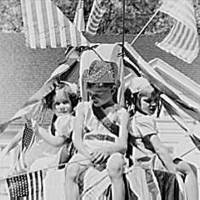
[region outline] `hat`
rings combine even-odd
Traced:
[[[127,84],[127,88],[129,88],[130,89],[132,93],[136,93],[141,91],[147,88],[151,87],[151,86],[150,82],[146,79],[142,77],[136,77],[132,79],[131,79],[129,83]]]
[[[93,61],[89,68],[89,69],[84,70],[83,75],[83,81],[89,83],[116,83],[118,77],[118,73],[117,64],[113,62],[108,62],[100,60],[96,60],[94,61]]]

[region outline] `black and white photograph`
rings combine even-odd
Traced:
[[[200,200],[200,43],[200,0],[0,0],[0,200]]]

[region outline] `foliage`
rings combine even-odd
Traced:
[[[22,28],[22,19],[21,15],[20,0],[1,0],[0,3],[0,31],[11,31],[20,32]]]
[[[160,0],[126,0],[125,15],[125,33],[137,34],[153,14],[157,8],[160,4]],[[23,29],[23,25],[21,13],[20,0],[0,0],[0,31],[10,31],[21,32]],[[107,11],[102,20],[98,30],[98,34],[109,33],[116,34],[120,34],[122,31],[123,20],[122,19],[122,0],[110,0]],[[150,34],[157,32],[165,31],[169,29],[172,24],[172,20],[167,16],[159,12],[145,31],[145,33]],[[63,12],[72,22],[73,20],[78,0],[52,0]],[[86,23],[89,16],[90,11],[94,0],[84,0],[84,16]]]

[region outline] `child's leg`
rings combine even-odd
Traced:
[[[197,177],[196,168],[192,165],[184,161],[179,161],[176,165],[176,169],[182,173],[186,176],[185,181],[184,180],[187,196],[188,200],[196,200],[200,199],[197,197],[199,196],[198,191],[198,184]]]
[[[79,175],[87,166],[91,164],[92,163],[81,154],[75,154],[70,160],[66,167],[66,171],[65,192],[66,197],[64,198],[67,200],[71,200],[71,199],[75,200],[79,200],[79,195],[80,197],[78,184],[77,180]]]
[[[107,163],[107,168],[110,179],[111,179],[112,187],[113,200],[124,200],[125,198],[125,186],[123,178],[123,171],[125,162],[124,161],[123,155],[119,153],[114,153],[109,159]]]

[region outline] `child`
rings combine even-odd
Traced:
[[[43,169],[45,164],[47,168],[47,166],[52,165],[59,165],[59,169],[62,163],[65,164],[69,160],[73,153],[74,147],[71,141],[72,141],[73,122],[74,118],[74,109],[78,103],[78,99],[79,101],[77,86],[73,84],[66,82],[62,82],[56,89],[46,96],[47,108],[51,109],[54,114],[52,122],[51,129],[47,130],[40,126],[36,125],[35,128],[36,133],[45,141],[49,144],[57,148],[59,148],[60,152],[59,154],[54,156],[51,154],[45,158],[42,158],[32,165],[37,168],[38,168],[40,164]],[[59,158],[56,157],[59,156]]]
[[[130,131],[131,135],[135,137],[137,148],[135,154],[135,158],[136,162],[142,162],[151,159],[153,154],[158,156],[164,166],[169,172],[176,173],[177,170],[185,175],[185,180],[186,192],[189,199],[194,200],[198,200],[198,190],[197,181],[194,173],[189,164],[179,159],[177,163],[177,158],[174,162],[172,158],[169,154],[167,149],[162,144],[159,138],[158,133],[153,115],[158,108],[159,98],[159,93],[145,78],[139,77],[140,78],[135,78],[128,84],[128,88],[125,93],[125,99],[128,107],[134,106],[133,114],[130,126]]]
[[[57,158],[57,154],[61,147],[65,142],[69,145],[71,144],[70,133],[71,135],[73,117],[72,115],[74,107],[78,104],[78,97],[76,87],[74,84],[67,83],[63,83],[59,85],[49,94],[41,101],[41,106],[45,109],[41,109],[42,112],[37,113],[37,118],[41,118],[44,113],[46,109],[51,109],[55,114],[53,118],[51,127],[49,131],[41,127],[38,127],[37,123],[33,120],[27,119],[29,121],[36,123],[36,126],[30,128],[34,129],[34,135],[36,136],[32,146],[24,153],[20,155],[20,159],[16,161],[16,166],[13,166],[13,170],[12,173],[17,173],[22,171],[35,170],[38,168],[45,168],[43,165],[46,159],[46,167],[50,164],[55,164],[55,159]],[[2,158],[7,155],[9,151],[10,151],[22,140],[23,134],[23,130],[21,130],[9,144],[5,148],[3,151]],[[68,149],[67,144],[60,154],[60,163],[67,162],[68,156],[67,152],[63,152]],[[66,103],[58,105],[59,101],[59,97],[63,102],[66,101]],[[67,134],[64,132],[66,127]],[[37,130],[40,129],[41,133]],[[55,133],[58,136],[54,136]],[[65,138],[65,134],[68,136]],[[19,169],[14,169],[17,167]],[[19,162],[20,164],[20,169],[19,166]],[[43,162],[40,161],[43,160]]]
[[[69,162],[69,164],[66,169],[66,200],[71,199],[75,200],[80,199],[77,179],[81,173],[90,166],[92,166],[101,171],[107,167],[108,173],[111,179],[112,184],[113,200],[123,200],[125,197],[125,188],[122,175],[124,162],[123,156],[126,150],[127,142],[127,132],[128,114],[125,109],[116,104],[115,99],[117,88],[117,67],[116,63],[94,60],[88,70],[84,70],[83,79],[86,83],[90,98],[90,102],[82,102],[77,106],[74,131],[73,140],[74,144],[78,151]],[[96,194],[93,199],[97,198]]]

